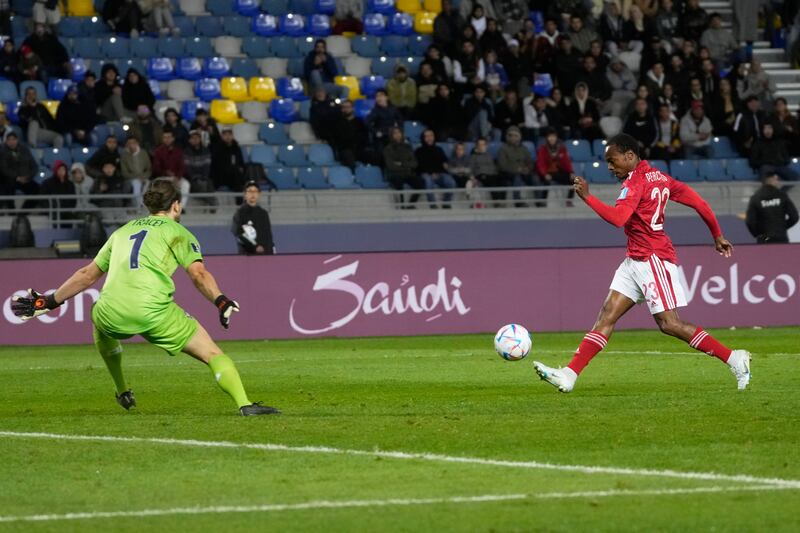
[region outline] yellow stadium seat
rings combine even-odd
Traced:
[[[241,77],[226,77],[221,80],[221,94],[223,98],[237,102],[242,102],[250,100],[248,92],[247,82]]]
[[[413,14],[421,10],[420,0],[396,0],[395,7],[400,11]]]
[[[244,120],[239,117],[238,110],[235,103],[229,100],[220,100],[218,99],[211,102],[210,111],[211,116],[218,122],[224,124],[233,124],[242,123]]]
[[[414,17],[414,28],[417,33],[424,34],[433,34],[433,25],[436,14],[431,12],[422,11],[416,13]]]
[[[43,100],[42,103],[48,110],[53,117],[55,118],[60,102],[57,100]]]
[[[97,16],[93,4],[93,0],[69,0],[68,5],[68,14],[71,16]]]
[[[263,102],[269,102],[277,97],[277,94],[274,80],[269,77],[254,77],[249,80],[249,94],[252,99]]]
[[[348,98],[352,100],[364,98],[360,92],[359,79],[353,76],[336,76],[334,79],[336,85],[346,86],[349,90]]]
[[[424,11],[432,12],[436,14],[440,13],[442,9],[441,6],[441,0],[424,0],[423,7]]]

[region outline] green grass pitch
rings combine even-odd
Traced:
[[[754,352],[752,388],[739,392],[727,366],[655,331],[619,332],[583,374],[573,394],[562,395],[534,375],[531,360],[565,365],[582,334],[535,334],[532,354],[521,362],[506,362],[493,353],[491,335],[245,342],[224,343],[224,348],[236,361],[251,398],[284,409],[280,417],[240,418],[229,398],[216,388],[206,367],[186,357],[171,358],[148,345],[126,345],[123,364],[139,405],[136,412],[126,413],[114,402],[112,383],[98,355],[89,347],[0,347],[0,531],[579,531],[799,531],[800,517],[800,328],[713,331],[722,342]]]

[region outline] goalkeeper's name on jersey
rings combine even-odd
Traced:
[[[129,225],[134,226],[141,226],[158,227],[163,225],[167,223],[167,220],[162,217],[156,218],[152,216],[148,217],[137,219],[130,222]]]

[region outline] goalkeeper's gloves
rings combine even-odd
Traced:
[[[224,295],[221,295],[217,297],[214,303],[218,309],[220,322],[224,329],[228,329],[229,327],[232,314],[239,311],[239,306],[237,302],[228,298]]]
[[[46,313],[58,307],[63,303],[56,302],[54,293],[44,295],[32,289],[28,289],[29,297],[19,296],[12,297],[11,308],[13,313],[22,320],[26,321],[38,316]]]

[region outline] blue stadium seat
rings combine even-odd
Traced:
[[[9,102],[13,101],[18,100],[20,96],[15,83],[9,80],[0,80],[0,102]]]
[[[294,37],[304,36],[306,34],[305,25],[305,19],[302,15],[294,13],[287,13],[280,18],[279,23],[280,30],[283,35]]]
[[[386,79],[382,76],[377,76],[373,75],[361,78],[360,85],[361,93],[368,98],[373,98],[378,90],[384,88],[386,84]]]
[[[70,79],[51,78],[48,82],[48,89],[47,91],[49,100],[61,100],[64,96],[69,88],[74,82]]]
[[[197,57],[204,57],[213,56],[215,52],[209,38],[195,37],[185,41],[185,49],[187,55]]]
[[[301,145],[291,144],[278,146],[278,159],[283,163],[289,166],[293,166],[298,167],[303,166],[307,166],[308,164],[305,154]]]
[[[105,56],[110,59],[123,58],[127,58],[131,56],[129,39],[115,36],[100,40],[100,46]]]
[[[261,125],[259,131],[259,139],[270,145],[279,145],[290,144],[291,141],[286,133],[284,126],[282,124],[273,122],[268,122]]]
[[[667,162],[663,160],[650,160],[649,162],[652,167],[657,169],[665,174],[670,174],[669,166]],[[603,162],[602,164],[604,165],[607,163]]]
[[[732,179],[739,181],[750,181],[758,179],[756,174],[750,165],[748,160],[743,158],[735,158],[733,159],[728,159],[726,167],[728,176]]]
[[[386,18],[384,15],[377,13],[370,13],[365,15],[363,20],[364,32],[368,35],[380,36],[387,35],[388,31]]]
[[[300,57],[294,57],[289,59],[286,70],[287,74],[292,77],[304,77],[304,58]]]
[[[593,163],[587,162],[586,163],[582,162],[573,162],[573,172],[577,175],[585,175],[585,170],[594,165]]]
[[[587,180],[592,183],[616,183],[617,181],[616,177],[612,175],[605,164],[596,161],[594,162],[585,164],[583,172]]]
[[[177,16],[173,17],[175,25],[180,30],[180,34],[188,38],[191,36],[195,35],[196,31],[194,22],[192,18],[185,16]]]
[[[251,18],[240,16],[232,16],[223,18],[223,28],[225,32],[225,35],[230,36],[243,38],[251,35],[250,26],[251,28]]]
[[[420,64],[424,58],[420,57],[408,56],[405,56],[397,58],[396,62],[406,67],[408,71],[410,76],[416,76],[418,72]]]
[[[384,179],[380,168],[372,165],[358,165],[355,170],[355,180],[365,189],[384,189],[388,187],[387,183]]]
[[[206,0],[206,10],[216,16],[225,16],[234,14],[234,6],[232,0]],[[209,18],[207,17],[198,17],[198,20],[202,18]]]
[[[267,167],[276,166],[278,162],[273,147],[266,145],[255,145],[251,147],[250,156],[250,162],[257,163]]]
[[[424,56],[427,51],[428,47],[432,44],[432,38],[427,35],[416,35],[408,38],[408,50],[410,54],[418,56]]]
[[[710,181],[726,181],[730,179],[727,175],[722,161],[714,159],[702,159],[698,161],[698,175],[703,179]]]
[[[167,81],[175,79],[175,70],[171,60],[166,57],[152,57],[148,60],[147,69],[147,74],[150,79],[161,81]]]
[[[110,29],[100,17],[88,17],[83,20],[82,26],[83,36],[95,36],[93,37],[105,36],[110,33]]]
[[[70,150],[65,148],[43,148],[42,163],[48,167],[52,168],[56,161],[60,160],[68,166],[72,164],[72,159]]]
[[[309,146],[308,159],[314,166],[326,166],[333,165],[336,163],[333,151],[329,145],[319,143],[321,144],[313,144]]]
[[[334,15],[335,12],[336,2],[335,0],[315,0],[314,3],[313,12],[318,13],[324,14],[330,16]]]
[[[543,30],[544,26],[544,13],[540,10],[532,10],[529,14],[530,19],[534,24],[534,28],[537,35]]]
[[[262,37],[272,37],[280,34],[277,19],[275,14],[270,14],[262,13],[253,18],[252,26],[251,28],[253,32]]]
[[[89,69],[87,61],[82,58],[78,57],[71,57],[70,61],[72,69],[72,77],[73,81],[78,82],[82,81],[85,77],[86,73]]]
[[[158,43],[158,39],[151,37],[138,37],[140,38],[131,39],[129,43],[131,56],[135,58],[148,59],[157,55]]]
[[[270,102],[269,113],[270,118],[278,122],[285,123],[290,123],[297,120],[297,114],[295,109],[293,99],[276,98]]]
[[[593,159],[590,142],[586,140],[567,140],[565,144],[571,159],[574,161],[581,162],[590,161]]]
[[[299,117],[301,121],[310,122],[310,113],[311,101],[307,99],[299,102]]]
[[[670,166],[670,175],[677,180],[689,182],[699,181],[703,180],[698,175],[696,161],[688,159],[676,159],[671,161]]]
[[[158,39],[157,50],[159,55],[172,58],[179,58],[185,54],[184,40],[180,38],[170,37],[162,37]]]
[[[211,38],[221,36],[225,34],[221,19],[216,16],[206,17],[197,17],[195,24],[197,34],[203,36]]]
[[[193,81],[200,79],[203,75],[203,67],[200,59],[196,57],[182,57],[177,60],[175,71],[177,77],[183,79]]]
[[[374,107],[376,102],[372,99],[364,99],[359,99],[354,101],[354,114],[361,119],[365,119]]]
[[[721,159],[738,158],[739,154],[728,137],[713,137],[712,142],[713,152],[712,157],[716,159]]]
[[[308,98],[305,94],[303,84],[301,79],[296,77],[285,77],[277,80],[276,85],[276,92],[283,98],[287,98],[296,101],[307,100]]]
[[[322,168],[318,167],[305,167],[298,170],[298,180],[301,186],[305,189],[319,190],[322,189],[329,189],[330,187],[324,176]]]
[[[83,22],[83,17],[63,17],[58,25],[58,33],[59,37],[64,38],[80,37],[84,35]]]
[[[164,95],[162,93],[160,83],[156,80],[152,79],[148,79],[147,81],[155,98],[160,100],[164,98]]]
[[[71,150],[71,158],[73,163],[77,162],[85,164],[88,160],[94,153],[96,149],[89,147],[72,147]]]
[[[202,100],[208,102],[212,101],[212,100],[221,98],[221,90],[219,80],[214,78],[201,78],[195,82],[195,95]]]
[[[250,37],[245,37],[242,42],[242,50],[249,58],[259,58],[270,57],[272,54],[270,50],[270,40],[259,36],[252,36]]]
[[[270,44],[273,56],[285,58],[298,58],[302,56],[297,47],[296,41],[293,37],[282,36],[281,37],[273,38]]]
[[[261,10],[267,13],[275,15],[285,13],[289,11],[289,0],[261,0]]]
[[[208,111],[210,107],[207,102],[205,102],[194,100],[188,100],[181,103],[180,113],[182,118],[188,122],[192,122],[196,118],[196,114],[197,110],[202,108]]]
[[[595,158],[600,159],[604,159],[605,155],[605,150],[607,143],[605,139],[595,139],[592,143],[592,152]]]
[[[227,60],[223,57],[207,57],[203,66],[203,73],[205,77],[221,79],[222,78],[229,75],[231,69]]]
[[[392,58],[381,56],[372,60],[371,65],[371,70],[373,75],[380,76],[389,79],[393,77],[396,61]]]
[[[420,142],[420,137],[422,133],[425,129],[425,125],[420,122],[414,121],[405,121],[403,124],[403,129],[405,137],[410,141],[408,142],[416,143]]]
[[[292,169],[279,166],[278,167],[270,168],[268,174],[268,179],[273,182],[279,191],[284,190],[296,190],[301,188],[296,178]]]
[[[390,17],[388,25],[389,30],[392,34],[399,35],[410,35],[414,33],[414,20],[413,16],[407,13],[397,12]]]
[[[128,70],[132,68],[142,73],[146,72],[146,61],[142,59],[128,58],[122,58],[118,59],[110,60],[108,62],[114,64],[121,76],[124,78]]]
[[[234,4],[233,9],[240,15],[247,17],[251,17],[255,16],[259,13],[260,9],[260,0],[234,0]]]
[[[297,13],[306,16],[308,16],[315,13],[315,7],[314,0],[289,0],[289,11],[293,13]]]
[[[328,171],[328,181],[334,189],[360,189],[360,185],[356,183],[351,169],[345,166],[331,166]]]
[[[311,35],[318,37],[325,37],[331,35],[332,32],[331,23],[329,16],[324,14],[312,14],[309,20],[308,31]]]
[[[93,37],[80,37],[73,40],[72,49],[72,53],[73,55],[87,59],[102,59],[106,57],[103,51],[98,44],[98,39]]]
[[[231,66],[231,71],[232,75],[242,77],[247,79],[260,76],[261,74],[259,67],[253,59],[245,58],[237,58],[232,61]]]
[[[381,41],[381,48],[385,55],[395,57],[408,55],[408,40],[406,37],[398,35],[388,35],[390,36],[383,37]]]
[[[374,13],[378,13],[388,15],[392,15],[395,11],[395,4],[394,0],[367,0],[367,5],[366,12]]]
[[[107,137],[111,134],[111,130],[107,124],[97,124],[94,128],[90,136],[91,137],[92,145],[96,147],[104,144]]]
[[[30,87],[34,88],[36,92],[38,100],[47,100],[48,98],[47,90],[45,86],[41,81],[33,80],[26,80],[21,82],[19,86],[19,90],[20,98],[23,99],[26,91]]]
[[[381,56],[380,43],[377,37],[370,35],[360,35],[352,37],[351,41],[351,48],[354,53],[359,56],[373,58]]]
[[[4,102],[5,104],[6,115],[10,122],[15,125],[19,124],[19,109],[21,105],[21,101],[19,100]]]
[[[316,38],[310,35],[305,37],[296,39],[296,45],[299,52],[304,57],[313,50]],[[335,61],[337,58],[334,58]]]

